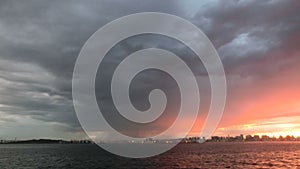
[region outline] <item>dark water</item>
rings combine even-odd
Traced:
[[[216,143],[194,144],[183,144],[179,145],[170,151],[161,155],[150,158],[142,159],[128,159],[112,155],[99,148],[95,145],[0,145],[0,169],[24,169],[47,168],[51,169],[60,168],[70,169],[75,168],[75,169],[110,168],[300,168],[300,142],[279,142],[277,143]]]

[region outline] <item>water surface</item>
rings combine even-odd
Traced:
[[[131,159],[119,157],[111,154],[103,150],[96,145],[72,145],[46,144],[40,145],[36,144],[10,145],[0,145],[0,169],[42,169],[46,168],[53,169],[60,168],[65,169],[110,168],[300,168],[300,143],[298,142],[249,142],[247,143],[215,143],[193,144],[181,144],[168,152],[158,156],[144,159]]]

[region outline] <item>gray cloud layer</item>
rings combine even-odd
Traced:
[[[238,67],[249,62],[255,63],[267,58],[272,51],[280,50],[292,53],[299,50],[299,35],[300,11],[299,1],[293,0],[279,1],[275,0],[263,1],[205,1],[200,3],[196,0],[187,2],[177,1],[156,1],[122,0],[112,1],[108,0],[98,1],[94,0],[88,1],[40,1],[36,0],[28,1],[7,1],[0,1],[0,96],[0,103],[1,121],[3,125],[24,116],[49,123],[56,123],[64,127],[68,131],[81,131],[73,109],[71,94],[71,82],[73,67],[79,52],[84,43],[95,31],[108,22],[125,15],[138,12],[153,11],[171,13],[187,19],[199,27],[206,33],[218,50],[224,64],[230,80],[236,81],[236,73],[242,80],[244,76],[258,76],[262,78],[270,74],[270,66],[272,75],[289,65],[282,65],[282,60],[287,59],[293,60],[298,58],[279,58],[265,65],[258,74],[255,66],[237,71]],[[138,43],[129,41],[124,48],[119,50],[133,49]],[[167,44],[173,47],[173,43]]]

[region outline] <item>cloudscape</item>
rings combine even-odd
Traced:
[[[112,1],[108,0],[72,1],[5,1],[0,1],[0,134],[1,138],[10,139],[49,138],[80,139],[86,137],[77,119],[72,100],[72,76],[75,63],[81,49],[90,36],[101,27],[111,21],[123,16],[139,12],[162,12],[176,15],[186,19],[197,26],[205,33],[217,50],[223,64],[227,80],[227,99],[223,116],[214,135],[224,135],[255,134],[272,136],[287,135],[300,136],[300,78],[299,74],[300,60],[300,2],[296,0],[277,0],[255,1],[237,0],[223,1],[213,0],[202,1],[194,0],[186,1],[174,0],[157,1],[121,0]],[[106,103],[107,99],[106,91],[102,83],[109,80],[106,76],[110,74],[117,61],[136,50],[151,47],[158,47],[170,50],[179,55],[188,63],[195,72],[200,86],[201,106],[197,120],[190,134],[194,136],[198,134],[203,124],[203,119],[208,108],[210,98],[209,79],[205,68],[200,64],[196,64],[195,55],[182,44],[170,38],[152,35],[130,37],[119,43],[107,55],[106,66],[97,72],[96,89],[98,102]],[[132,100],[139,109],[144,110],[150,105],[144,103],[148,91],[157,86],[171,90],[169,98],[173,102],[173,106],[167,106],[167,111],[175,113],[178,108],[179,96],[175,91],[179,89],[173,85],[174,80],[166,75],[155,71],[150,71],[145,75],[136,77],[136,83],[143,88],[132,94]],[[156,133],[172,123],[175,117],[168,118],[153,124],[151,132]],[[133,127],[124,129],[120,126],[115,126],[125,133],[139,135]],[[147,79],[157,81],[149,86]],[[104,104],[106,110],[112,111],[108,104]],[[156,80],[163,77],[164,82]]]

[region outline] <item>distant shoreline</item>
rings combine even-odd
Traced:
[[[95,144],[95,143],[89,140],[73,140],[69,141],[63,140],[43,139],[32,139],[30,140],[13,140],[7,141],[1,140],[0,145],[7,144],[7,145],[10,144]],[[300,141],[298,140],[283,140],[279,141],[279,140],[274,141],[268,140],[270,141],[264,141],[260,140],[256,141],[216,141],[206,140],[207,141],[201,143],[210,143],[216,144],[223,143],[300,143]],[[198,142],[197,142],[181,142],[178,144],[202,144]],[[152,143],[155,144],[159,144],[157,143]]]
[[[44,139],[33,139],[29,140],[1,140],[0,144],[95,144],[92,141],[88,140],[73,140],[69,141],[63,140]]]

